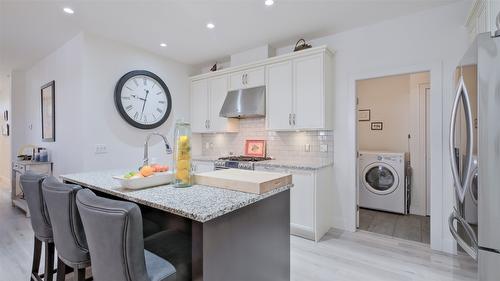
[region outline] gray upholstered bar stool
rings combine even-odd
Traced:
[[[34,253],[30,280],[35,280],[40,281],[43,277],[46,280],[53,280],[54,264],[54,244],[52,228],[51,226],[42,191],[42,181],[48,176],[34,173],[29,171],[20,176],[20,183],[23,189],[31,216],[30,217],[31,223],[34,233]],[[45,247],[45,270],[43,274],[38,274],[41,259],[42,243]]]
[[[59,182],[55,177],[47,177],[42,184],[43,193],[46,203],[54,234],[54,241],[58,256],[58,269],[57,280],[64,280],[67,272],[67,267],[73,268],[74,274],[74,281],[80,281],[85,280],[85,268],[90,266],[91,262],[84,231],[78,210],[75,200],[77,192],[82,189],[79,185],[66,184]]]
[[[121,281],[125,280],[142,281],[171,281],[176,280],[176,270],[171,263],[144,249],[142,217],[139,207],[135,203],[113,200],[96,196],[93,192],[87,189],[78,191],[76,199],[84,227],[93,264],[92,273],[96,281]]]

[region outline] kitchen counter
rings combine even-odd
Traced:
[[[290,281],[290,185],[260,195],[198,185],[187,188],[174,188],[171,184],[139,190],[122,189],[112,176],[126,173],[125,169],[63,175],[61,177],[65,182],[78,184],[95,191],[98,195],[137,203],[141,208],[143,219],[154,225],[155,233],[172,230],[179,231],[190,237],[191,261],[190,266],[193,281],[250,281],[259,280]],[[161,255],[161,251],[155,254]]]
[[[65,181],[74,183],[128,200],[194,220],[200,222],[206,222],[213,219],[271,196],[289,189],[291,185],[282,187],[263,194],[256,194],[241,192],[201,185],[195,185],[189,188],[176,188],[171,185],[167,185],[135,190],[121,188],[119,184],[112,176],[126,174],[128,170],[115,170],[111,171],[94,172],[62,175],[61,178]]]
[[[304,160],[292,160],[276,159],[272,159],[274,160],[261,161],[254,164],[257,167],[265,167],[286,168],[291,169],[314,170],[318,170],[326,167],[333,166],[333,159]],[[193,161],[209,162],[213,162],[217,160],[220,156],[193,156]]]

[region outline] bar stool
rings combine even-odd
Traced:
[[[47,177],[46,175],[38,174],[29,171],[20,176],[20,183],[22,186],[31,216],[30,217],[31,224],[34,232],[34,250],[30,280],[40,281],[43,279],[53,281],[54,265],[54,244],[52,228],[46,207],[42,191],[42,181]],[[38,274],[41,258],[42,243],[45,247],[45,269],[43,274]]]
[[[57,250],[58,258],[58,268],[57,281],[64,280],[67,272],[67,267],[73,268],[74,274],[74,281],[81,281],[85,280],[85,269],[91,265],[90,255],[88,249],[84,231],[78,210],[75,201],[75,197],[77,193],[82,188],[78,185],[66,184],[60,182],[54,177],[47,177],[42,184],[42,188],[53,230],[55,246]]]
[[[83,189],[77,192],[76,201],[85,230],[91,257],[93,262],[92,273],[96,280],[115,281],[131,280],[138,281],[171,281],[176,280],[176,270],[171,263],[144,249],[142,217],[139,207],[135,203],[113,200],[96,196],[93,192],[87,189]]]

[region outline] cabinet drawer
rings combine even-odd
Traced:
[[[259,68],[254,68],[230,74],[230,90],[235,90],[239,89],[256,87],[265,85],[265,71],[264,67],[257,67]]]

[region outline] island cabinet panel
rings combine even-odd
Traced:
[[[293,102],[292,61],[286,61],[284,62],[278,63],[267,66],[266,72],[267,74],[267,84],[266,95],[267,105],[266,109],[267,125],[267,129],[282,130],[288,130],[292,128],[292,114]]]
[[[233,73],[230,74],[230,90],[235,90],[247,88],[251,88],[265,85],[265,67],[256,67],[254,68],[250,68],[246,70]]]
[[[238,131],[239,127],[239,123],[238,119],[220,117],[219,114],[227,94],[228,90],[228,75],[224,75],[200,80],[191,82],[191,123],[192,131],[196,133],[234,132]]]
[[[192,229],[193,241],[192,255],[193,259],[193,281],[254,281],[259,280],[290,281],[290,207],[290,191],[285,191],[205,223],[193,223]]]
[[[208,88],[208,80],[200,80],[198,81],[192,82],[191,87],[191,127],[193,132],[208,132],[207,121],[209,117],[209,110],[208,103],[209,99]]]

